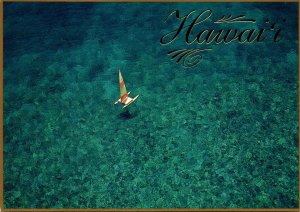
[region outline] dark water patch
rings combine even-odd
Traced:
[[[228,111],[226,115],[228,120],[235,118],[237,118],[243,114],[239,111],[237,110],[230,110],[232,111]]]
[[[88,71],[87,76],[87,80],[90,81],[94,80],[97,76],[104,72],[105,66],[105,64],[101,62],[97,62],[93,64]]]
[[[293,139],[293,143],[295,147],[298,147],[299,145],[299,141],[298,136],[300,135],[294,134]],[[298,152],[298,154],[299,154],[299,153]]]
[[[32,53],[47,50],[57,50],[63,48],[71,48],[80,45],[86,36],[90,11],[93,11],[93,5],[89,4],[77,4],[53,3],[50,4],[46,3],[33,3],[29,4],[18,3],[16,4],[4,5],[5,16],[4,23],[5,30],[4,41],[5,48],[4,52],[6,56],[16,56],[26,52],[26,49],[30,49]],[[77,18],[84,15],[85,18]],[[10,27],[12,23],[15,27]],[[72,27],[76,25],[76,28]]]
[[[45,89],[45,93],[49,95],[51,95],[57,93],[57,94],[62,93],[65,89],[65,85],[61,83],[54,82],[53,85],[50,81],[49,84]]]

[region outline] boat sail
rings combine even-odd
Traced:
[[[123,108],[125,108],[131,104],[133,102],[140,96],[138,95],[133,98],[129,97],[130,92],[127,92],[125,84],[120,70],[119,71],[119,76],[120,92],[120,97],[114,104],[120,103],[124,104]]]

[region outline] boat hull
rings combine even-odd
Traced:
[[[123,106],[123,110],[125,108],[135,101],[139,96],[138,94],[137,96],[133,98],[127,103]]]

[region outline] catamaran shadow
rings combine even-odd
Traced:
[[[129,120],[135,117],[137,114],[129,111],[130,110],[125,110],[125,111],[120,113],[119,116],[121,119],[125,120]]]

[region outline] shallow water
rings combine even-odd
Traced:
[[[293,3],[95,3],[4,3],[4,203],[7,208],[191,208],[292,208],[298,207],[298,16],[297,4]],[[166,55],[175,46],[161,46],[158,41],[168,28],[164,20],[172,10],[179,9],[183,14],[193,9],[202,10],[210,7],[216,14],[246,14],[259,20],[267,18],[278,23],[289,13],[284,28],[284,36],[279,43],[266,42],[252,45],[235,43],[217,46],[212,52],[203,54],[203,61],[195,68],[185,69]],[[140,96],[128,109],[122,110],[120,105],[112,105],[119,97],[118,72],[120,67],[127,89]]]

